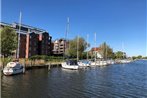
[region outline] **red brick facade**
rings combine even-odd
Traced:
[[[20,34],[20,38],[19,53],[19,58],[28,58],[35,55],[51,55],[52,53],[51,54],[52,50],[52,47],[51,42],[52,38],[49,34],[49,33],[44,30],[37,28],[22,24],[21,27]],[[15,23],[11,25],[12,24],[1,23],[0,26],[1,26],[0,28],[2,28],[6,26],[8,26],[14,29],[15,30],[16,30],[18,36],[19,27],[18,23]]]
[[[35,55],[49,55],[51,54],[50,51],[51,53],[50,49],[51,47],[49,43],[49,39],[50,37],[48,33],[46,32],[41,34],[37,34],[33,32],[34,33],[29,33],[25,35],[21,34],[20,39],[21,39],[20,42],[20,52],[19,57],[22,58],[28,58]],[[51,39],[50,40],[51,42]]]

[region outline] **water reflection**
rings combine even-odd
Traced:
[[[99,97],[103,98],[126,97],[140,97],[144,98],[147,97],[147,61],[138,61],[128,64],[116,64],[111,66],[103,67],[96,67],[77,70],[70,70],[59,68],[53,68],[49,71],[46,69],[39,69],[29,70],[24,74],[7,77],[6,76],[2,76],[2,98],[62,98],[60,97],[67,98],[91,98],[91,97],[95,98]]]

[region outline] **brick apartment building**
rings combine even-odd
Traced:
[[[52,37],[50,36],[48,32],[42,29],[37,28],[30,26],[22,24],[21,23],[20,38],[20,44],[19,48],[20,46],[19,51],[20,49],[19,57],[22,58],[28,58],[34,55],[51,55],[52,50],[51,43]],[[19,27],[19,24],[17,23],[10,24],[4,23],[0,23],[1,27],[2,28],[6,26],[8,26],[14,29],[17,33],[18,36]]]
[[[67,41],[64,39],[58,39],[60,40],[56,40],[52,43],[53,47],[53,55],[62,55],[66,52],[65,51],[67,45]]]

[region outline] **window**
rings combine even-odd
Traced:
[[[29,56],[31,56],[31,53],[29,53]]]
[[[31,47],[29,47],[29,51],[31,51]]]

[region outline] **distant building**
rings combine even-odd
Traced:
[[[52,50],[51,43],[52,38],[47,31],[46,31],[42,29],[37,28],[30,26],[22,24],[21,23],[20,38],[20,42],[19,51],[20,49],[19,56],[21,58],[28,58],[34,55],[51,55]],[[2,28],[6,26],[8,26],[14,29],[17,33],[18,36],[19,30],[19,24],[17,23],[10,24],[4,23],[0,23],[0,28]]]
[[[91,47],[90,54],[94,56],[96,53],[96,58],[102,58],[102,55],[100,53],[101,48],[97,47],[93,47],[92,49]]]
[[[53,55],[63,55],[65,52],[67,44],[67,41],[64,39],[58,39],[60,40],[55,40],[53,43]]]

